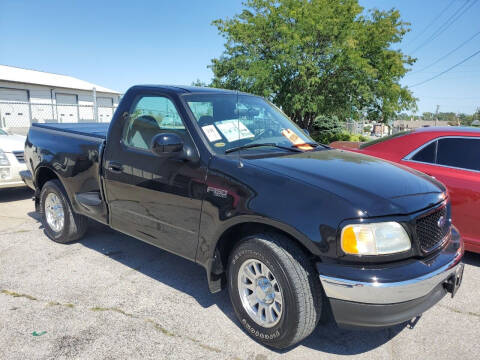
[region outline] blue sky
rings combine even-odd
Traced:
[[[207,66],[212,58],[221,55],[224,40],[211,25],[212,20],[234,15],[242,9],[241,0],[210,0],[206,1],[166,0],[121,1],[99,0],[66,1],[52,0],[0,0],[0,64],[10,65],[70,75],[121,91],[136,83],[189,84],[196,79],[207,81],[213,76]],[[480,35],[451,55],[425,71],[413,73],[435,61],[480,30],[480,0],[360,0],[361,5],[367,8],[375,7],[383,9],[398,8],[404,20],[411,23],[412,30],[405,38],[401,46],[409,55],[467,1],[476,2],[461,18],[437,38],[427,43],[412,54],[419,59],[411,71],[401,82],[406,85],[416,84],[433,76],[462,60],[480,49]],[[419,112],[434,111],[436,104],[440,105],[440,111],[448,111],[472,113],[480,104],[480,54],[469,61],[437,79],[413,88],[414,94],[419,100]],[[453,1],[443,16],[439,17],[439,13]]]

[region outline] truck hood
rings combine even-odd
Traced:
[[[25,136],[17,135],[0,135],[0,150],[1,150],[5,152],[20,151],[24,151],[25,142],[26,138]]]
[[[445,189],[442,184],[430,177],[414,170],[373,157],[346,151],[330,149],[278,157],[260,158],[247,160],[253,165],[313,186],[334,194],[349,202],[357,209],[363,212],[362,216],[378,216],[408,214],[427,208],[444,200],[445,196]]]

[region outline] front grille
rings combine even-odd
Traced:
[[[451,225],[446,206],[443,206],[433,212],[416,219],[416,227],[417,237],[421,249],[425,254],[433,251],[439,247],[445,242],[446,238],[449,233]]]
[[[22,151],[13,151],[13,153],[17,159],[19,163],[24,163],[25,161],[24,156],[24,152]]]

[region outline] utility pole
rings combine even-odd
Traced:
[[[437,126],[438,118],[438,114],[440,105],[436,105],[435,118],[435,126]]]

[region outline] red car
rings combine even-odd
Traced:
[[[411,131],[398,133],[355,146],[351,143],[337,142],[330,144],[333,147],[361,153],[381,158],[407,166],[432,176],[447,186],[452,205],[452,220],[454,225],[458,227],[465,242],[466,250],[480,253],[480,129],[456,127],[427,127]]]

